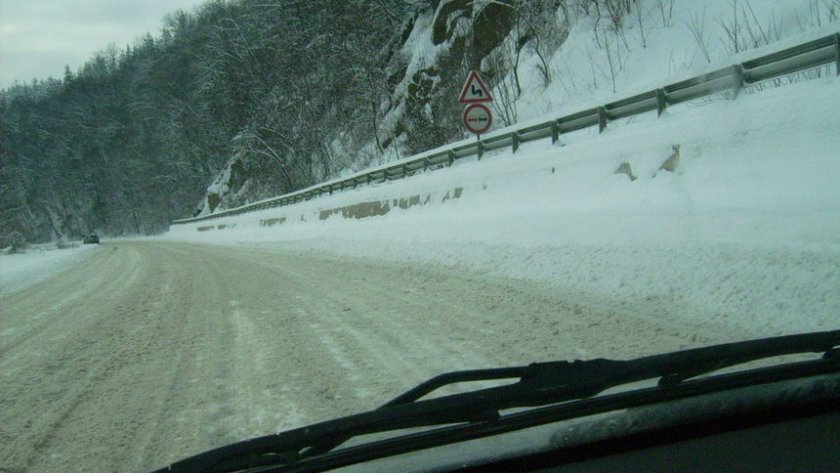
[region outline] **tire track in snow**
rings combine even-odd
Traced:
[[[2,358],[0,423],[7,432],[0,436],[0,469],[28,471],[120,471],[149,469],[222,444],[377,407],[412,386],[440,372],[590,356],[629,357],[718,341],[731,341],[743,335],[697,323],[689,326],[658,301],[636,303],[582,294],[570,288],[544,287],[528,282],[496,278],[428,265],[410,266],[272,249],[199,246],[153,242],[119,243],[119,250],[68,270],[63,281],[45,281],[27,290],[35,300],[27,302],[17,296],[1,297],[5,317],[21,331],[8,334]],[[70,299],[76,300],[42,325],[26,322],[46,308]],[[88,281],[90,286],[70,284],[66,281]]]

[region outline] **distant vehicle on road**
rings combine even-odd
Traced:
[[[97,234],[90,234],[83,239],[83,244],[98,244],[100,243],[99,238]]]

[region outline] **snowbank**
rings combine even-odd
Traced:
[[[16,292],[59,272],[91,255],[96,246],[92,245],[72,248],[58,249],[50,245],[42,245],[33,247],[22,254],[0,255],[0,295]]]

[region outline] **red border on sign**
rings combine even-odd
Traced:
[[[484,105],[479,103],[475,103],[470,105],[465,108],[462,117],[462,121],[465,127],[470,132],[474,134],[479,135],[489,130],[492,125],[493,120],[492,113],[489,108]],[[475,128],[471,127],[467,120],[467,116],[470,111],[475,108],[480,108],[484,109],[487,114],[488,118],[488,122],[486,127],[480,130]]]
[[[493,99],[489,91],[489,90],[480,77],[477,71],[471,70],[469,75],[463,87],[459,97],[459,103],[465,104],[493,102]],[[486,98],[480,99],[466,99],[466,97],[469,87],[473,80],[477,82],[484,94]]]

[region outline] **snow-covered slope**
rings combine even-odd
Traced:
[[[321,198],[293,206],[196,224],[173,226],[167,238],[209,242],[282,244],[286,248],[317,250],[407,262],[430,262],[573,288],[617,303],[646,303],[656,310],[672,311],[721,325],[735,324],[758,335],[838,327],[840,317],[840,167],[837,130],[840,123],[840,80],[830,77],[670,111],[661,118],[652,115],[608,129],[602,136],[595,129],[565,136],[562,145],[551,145],[548,140],[526,144],[515,156],[502,150],[478,162],[458,162],[453,168]],[[321,221],[321,212],[360,202],[389,202],[414,196],[430,204],[392,210],[383,216],[357,220],[334,215]],[[626,163],[637,180],[615,171]],[[660,169],[670,159],[675,172]]]
[[[540,61],[533,48],[525,47],[518,71],[522,84],[523,94],[516,102],[518,122],[533,120],[548,114],[557,116],[593,105],[605,103],[618,96],[628,96],[735,63],[741,58],[758,54],[759,50],[766,47],[777,48],[787,43],[792,45],[804,38],[830,34],[840,30],[840,1],[788,0],[640,0],[632,11],[622,18],[617,28],[604,11],[600,20],[594,10],[587,13],[573,9],[570,15],[568,36],[551,57],[549,67],[551,79],[547,86],[540,71]]]

